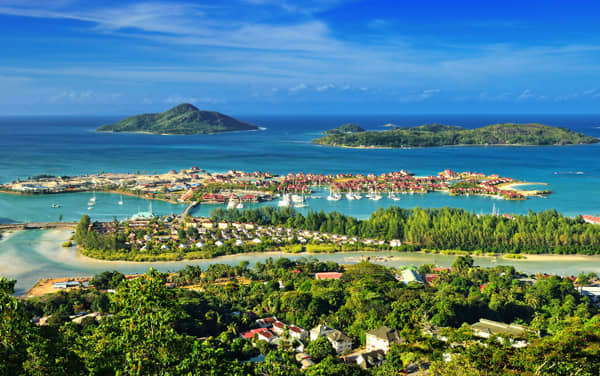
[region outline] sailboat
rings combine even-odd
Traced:
[[[346,199],[351,200],[355,200],[355,197],[353,192],[351,191],[353,190],[350,190],[345,194],[346,198]]]
[[[120,199],[118,202],[118,205],[123,205],[123,199],[121,194]]]
[[[401,198],[397,196],[396,196],[395,192],[390,191],[389,196],[390,199],[394,201],[398,201],[402,199]]]
[[[370,192],[369,199],[377,201],[378,200],[382,199],[382,196],[375,191],[371,193]]]
[[[278,201],[278,206],[281,207],[288,207],[293,205],[289,194],[284,194],[281,199],[281,200]]]
[[[332,192],[331,188],[330,191],[330,192],[328,196],[327,195],[327,200],[332,201],[337,201],[341,199],[341,194]]]

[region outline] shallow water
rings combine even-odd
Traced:
[[[450,266],[456,256],[422,254],[418,253],[378,252],[353,252],[330,254],[246,254],[226,256],[210,260],[144,263],[94,260],[80,255],[75,248],[64,248],[60,245],[70,236],[71,232],[62,230],[28,230],[14,233],[0,241],[0,276],[17,279],[16,294],[23,294],[41,278],[48,278],[90,276],[106,270],[118,270],[125,274],[144,273],[151,267],[164,272],[182,269],[187,265],[198,265],[205,267],[212,263],[220,263],[236,265],[241,261],[249,261],[251,266],[257,262],[263,262],[269,257],[277,258],[284,257],[295,259],[306,257],[314,257],[322,261],[332,261],[349,264],[360,261],[361,257],[376,256],[394,256],[393,261],[374,261],[387,266],[418,265],[431,263],[441,266]],[[546,258],[539,260],[505,260],[499,257],[495,263],[491,257],[475,257],[475,264],[486,267],[498,265],[513,265],[518,270],[528,273],[536,273],[540,272],[563,275],[576,275],[581,272],[593,272],[600,273],[600,256],[572,259],[557,256],[553,258]]]

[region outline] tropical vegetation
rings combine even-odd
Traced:
[[[463,145],[557,145],[588,144],[600,142],[598,138],[589,136],[561,127],[555,127],[533,123],[525,124],[503,123],[472,129],[467,129],[460,127],[435,124],[412,127],[398,127],[388,130],[351,133],[336,132],[328,133],[323,137],[314,139],[312,143],[334,146],[357,147],[374,147],[391,148],[414,147],[448,146]]]

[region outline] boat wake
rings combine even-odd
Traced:
[[[265,127],[258,127],[258,129],[262,131],[266,131],[268,129]]]
[[[560,171],[556,171],[555,170],[554,175],[584,175],[585,173],[581,171],[566,171],[562,172]]]

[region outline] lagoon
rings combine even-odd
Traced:
[[[377,263],[392,267],[407,265],[417,266],[428,263],[449,267],[457,256],[391,252],[350,252],[330,254],[285,254],[277,253],[255,254],[244,254],[219,257],[214,259],[170,262],[129,262],[96,260],[80,255],[75,248],[64,248],[60,245],[70,236],[71,232],[62,230],[27,230],[9,234],[0,241],[0,276],[17,279],[16,294],[21,296],[41,278],[48,278],[90,276],[106,270],[117,270],[126,274],[144,273],[151,267],[164,272],[180,270],[187,265],[197,265],[205,267],[213,263],[236,265],[241,261],[249,261],[251,266],[257,262],[263,262],[269,257],[277,258],[284,257],[295,259],[306,257],[314,257],[320,260],[349,264],[358,262],[362,257],[377,256],[393,256],[392,261],[374,261]],[[483,257],[474,257],[476,265],[488,267],[499,265],[511,265],[520,271],[528,273],[545,273],[563,275],[576,275],[582,272],[593,272],[600,273],[600,256],[545,256],[528,256],[528,260],[506,260],[501,258]]]

